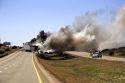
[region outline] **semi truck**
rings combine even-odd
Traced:
[[[31,51],[31,48],[29,43],[27,42],[25,43],[23,43],[23,49],[26,51]]]
[[[29,52],[36,51],[38,48],[38,46],[35,46],[31,44],[28,42],[24,43],[23,44],[23,48],[24,50]]]

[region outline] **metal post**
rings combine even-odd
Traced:
[[[1,37],[0,40],[0,45],[2,42],[1,41]]]

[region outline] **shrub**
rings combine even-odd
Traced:
[[[109,53],[110,56],[113,56],[114,54],[113,50],[112,52],[111,50]]]
[[[18,46],[13,46],[12,49],[16,49],[17,47]]]
[[[9,48],[5,48],[5,51],[10,51],[10,49]]]
[[[0,54],[2,54],[6,51],[4,49],[0,49]]]
[[[7,53],[2,53],[4,54],[0,54],[0,58],[4,57],[5,56],[9,54]]]

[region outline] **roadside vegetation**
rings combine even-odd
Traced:
[[[119,47],[121,48],[116,48],[108,49],[104,49],[102,52],[103,55],[105,55],[117,57],[125,57],[125,47]]]
[[[52,56],[47,59],[38,57],[38,59],[41,64],[42,65],[49,71],[54,75],[60,80],[63,82],[61,83],[125,83],[125,62],[108,61],[104,60],[100,60],[87,58],[77,57],[66,55],[60,55],[56,54],[55,56]]]
[[[1,45],[0,48],[0,58],[1,58],[10,54],[20,49],[19,47],[15,46],[7,46]]]

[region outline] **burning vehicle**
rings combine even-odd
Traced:
[[[56,52],[54,49],[50,49],[48,50],[44,50],[43,53],[48,54],[52,54]]]
[[[51,54],[56,53],[56,50],[52,49],[46,50],[48,49],[42,48],[39,47],[37,51],[39,54]]]
[[[47,50],[39,48],[37,51],[37,54],[42,57],[45,58],[50,58],[48,57],[53,56],[54,53],[55,55],[56,51],[57,50],[51,49]]]

